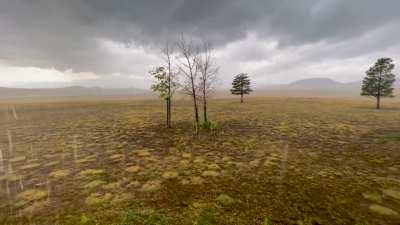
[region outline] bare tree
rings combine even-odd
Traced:
[[[180,72],[184,77],[183,83],[181,84],[183,92],[188,95],[191,96],[193,103],[195,122],[195,126],[196,132],[198,132],[199,118],[197,99],[197,88],[198,90],[197,78],[199,73],[199,69],[197,61],[198,61],[198,54],[199,50],[195,45],[192,39],[188,40],[182,34],[177,44],[178,50],[180,54],[179,61],[178,65],[177,65]]]
[[[203,106],[203,110],[204,122],[208,124],[207,104],[207,100],[214,89],[217,79],[217,74],[219,70],[218,66],[216,64],[215,60],[212,55],[212,51],[211,44],[205,41],[202,46],[201,53],[197,62],[200,71],[200,75],[199,79],[200,83],[199,87],[201,94],[201,98]]]

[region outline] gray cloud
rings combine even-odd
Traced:
[[[400,34],[400,15],[398,11],[400,4],[399,0],[386,0],[382,1],[370,0],[304,0],[300,1],[286,0],[167,0],[154,1],[150,0],[69,0],[0,0],[0,60],[19,66],[33,66],[63,70],[72,69],[78,72],[94,72],[98,74],[120,73],[124,74],[141,73],[147,69],[148,65],[155,61],[152,56],[142,57],[154,53],[154,49],[163,44],[166,38],[172,38],[181,32],[210,40],[217,48],[223,48],[246,38],[251,34],[257,37],[257,42],[236,50],[230,58],[243,61],[259,61],[271,58],[270,48],[260,43],[267,41],[274,42],[273,52],[280,50],[301,48],[306,45],[325,46],[319,51],[307,51],[305,56],[290,60],[285,64],[295,62],[299,64],[324,58],[348,58],[371,53],[399,44],[397,38]],[[117,55],[104,48],[102,40],[128,45],[133,43],[137,47],[144,46],[146,53],[132,55],[131,61],[119,63]],[[275,65],[277,70],[286,64]]]

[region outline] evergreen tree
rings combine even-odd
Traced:
[[[395,76],[392,72],[394,65],[392,59],[388,58],[381,58],[366,72],[366,76],[363,80],[362,85],[361,96],[371,96],[376,98],[377,102],[376,108],[380,110],[380,103],[381,97],[394,97],[393,93],[394,87],[393,87],[395,80]]]
[[[236,95],[240,95],[241,97],[241,103],[243,103],[243,97],[246,93],[246,95],[250,94],[251,91],[252,93],[252,89],[250,87],[250,80],[247,74],[243,73],[239,73],[241,74],[236,75],[232,83],[232,85],[231,94]]]

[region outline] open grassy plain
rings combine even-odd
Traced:
[[[164,116],[162,102],[154,100],[97,100],[24,103],[1,103],[0,108],[0,224],[133,224],[143,225],[194,224],[198,225],[239,224],[247,225],[290,224],[306,225],[311,224],[372,224],[400,224],[400,101],[383,101],[384,110],[374,110],[374,102],[361,99],[254,97],[241,104],[235,99],[217,99],[210,102],[210,118],[219,123],[220,129],[216,134],[202,133],[196,137],[192,132],[192,110],[190,102],[176,102],[173,115],[174,129],[169,130],[163,127]]]

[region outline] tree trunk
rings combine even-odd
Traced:
[[[170,46],[168,41],[166,44],[166,47],[163,52],[166,57],[166,62],[168,67],[167,82],[168,86],[166,87],[168,88],[167,93],[167,127],[170,128],[172,127],[172,115],[171,111],[172,107],[172,92],[171,88],[172,82],[172,78],[173,74],[171,68],[171,51]]]
[[[170,107],[169,103],[169,99],[167,97],[166,102],[166,124],[167,128],[169,128],[170,122],[170,116],[169,111]]]
[[[377,99],[376,108],[376,109],[380,109],[380,98],[381,98],[379,94],[376,99]]]
[[[378,89],[377,98],[377,102],[376,109],[380,109],[380,105],[381,91],[381,86],[382,76],[382,72],[381,70],[379,74],[378,85]]]
[[[243,103],[243,92],[241,95],[241,103]]]
[[[207,103],[206,96],[204,96],[203,99],[203,107],[204,121],[206,123],[208,122],[207,111]]]
[[[192,83],[192,89],[193,99],[193,103],[195,115],[195,125],[196,133],[198,133],[199,117],[198,112],[198,108],[196,96],[196,92],[194,84],[193,77],[191,81]]]
[[[196,133],[198,133],[199,117],[198,112],[198,108],[197,104],[196,97],[193,97],[194,104],[195,118],[195,127]]]
[[[168,101],[169,105],[168,111],[169,115],[169,121],[168,128],[171,128],[172,126],[172,112],[171,114],[172,106],[172,100],[173,99],[169,98],[169,103]]]
[[[171,128],[172,127],[171,123],[172,125],[172,114],[171,112],[172,108],[171,104],[172,106],[172,100],[170,96],[168,103],[169,106],[168,111],[168,117],[169,119],[168,128]]]
[[[171,128],[171,98],[172,98],[171,95],[171,67],[169,62],[168,65],[168,106],[167,110],[168,118],[168,122],[167,127],[170,128]]]

